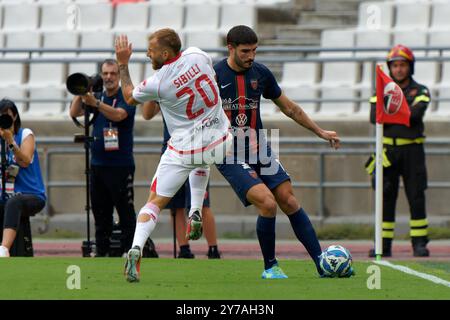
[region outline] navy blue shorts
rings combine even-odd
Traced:
[[[165,208],[168,209],[172,209],[185,208],[190,209],[190,204],[191,200],[190,195],[190,187],[189,180],[187,180],[184,185],[180,187],[180,188],[171,200],[166,206]],[[209,186],[209,181],[206,190],[205,198],[203,204],[204,207],[210,207]]]
[[[290,178],[278,159],[272,153],[269,147],[267,155],[268,154],[270,159],[269,163],[264,164],[260,162],[260,158],[255,164],[241,162],[233,163],[228,162],[216,166],[219,171],[229,183],[241,201],[246,207],[252,204],[247,200],[246,195],[249,189],[255,185],[263,183],[267,186],[269,190],[272,190],[285,181],[290,180]]]

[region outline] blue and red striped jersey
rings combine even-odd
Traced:
[[[222,100],[222,106],[229,119],[236,139],[239,132],[247,131],[249,129],[254,129],[257,136],[246,140],[245,150],[249,150],[258,146],[259,130],[263,128],[260,113],[260,107],[261,97],[272,100],[280,97],[282,92],[275,78],[270,70],[262,64],[254,62],[251,68],[243,72],[237,72],[230,68],[226,58],[214,65],[220,92],[220,96]]]

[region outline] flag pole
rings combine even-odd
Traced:
[[[376,260],[379,261],[381,260],[382,250],[382,230],[383,208],[383,124],[376,122],[376,163],[375,172],[376,176],[375,185],[376,186],[375,191],[375,250]]]

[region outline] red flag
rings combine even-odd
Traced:
[[[377,98],[376,107],[376,122],[381,124],[385,123],[392,124],[402,124],[410,127],[410,110],[402,90],[389,76],[385,74],[381,68],[381,65],[377,65],[376,72],[376,94]]]

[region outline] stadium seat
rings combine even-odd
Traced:
[[[432,3],[432,9],[430,29],[435,30],[449,30],[450,26],[450,3],[447,1],[437,2],[439,1],[435,1],[433,2]]]
[[[389,31],[383,30],[357,30],[355,33],[355,46],[361,48],[365,47],[386,48],[390,46],[391,42],[391,35]],[[385,49],[380,51],[365,51],[355,52],[355,56],[360,57],[370,56],[371,57],[384,57],[386,54]]]
[[[230,29],[234,26],[239,25],[246,25],[254,29],[257,21],[257,14],[255,5],[245,3],[237,5],[230,3],[223,3],[220,14],[220,24],[219,31],[223,34],[227,34]]]
[[[272,8],[276,6],[284,4],[288,4],[292,2],[291,0],[254,0],[254,5],[261,8],[265,8],[267,7]]]
[[[355,114],[356,116],[365,117],[369,120],[370,114],[370,110],[371,106],[369,102],[369,100],[372,96],[374,92],[370,87],[365,87],[360,89],[359,97],[363,99],[359,104],[359,107]]]
[[[114,38],[117,38],[120,34],[124,34],[127,35],[128,41],[133,44],[132,45],[133,51],[132,58],[147,58],[148,37],[150,34],[150,32],[144,31],[131,31],[121,32],[117,31],[114,36]],[[139,52],[136,51],[137,49],[142,50],[144,50]]]
[[[450,47],[450,39],[448,30],[430,30],[428,34],[428,45],[431,47]],[[437,56],[441,53],[440,52],[435,50],[433,50],[428,52],[428,56]],[[450,50],[443,50],[442,53],[443,56],[449,56],[450,54]]]
[[[378,2],[370,1],[360,3],[358,10],[358,29],[368,30],[366,29],[375,30],[390,30],[393,24],[394,16],[394,10],[393,3],[384,1]]]
[[[294,87],[282,87],[283,93],[289,98],[299,104],[304,111],[308,114],[314,114],[317,110],[317,102],[302,102],[305,100],[314,99],[318,99],[318,92],[316,86],[311,86],[304,84]]]
[[[322,69],[322,76],[321,85],[330,86],[355,85],[358,76],[358,64],[355,62],[324,62]]]
[[[28,108],[25,114],[27,117],[31,117],[35,118],[53,116],[61,116],[63,111],[63,100],[65,97],[66,88],[51,86],[47,86],[45,87],[31,87],[29,91],[29,95],[30,101]],[[61,99],[61,102],[32,102],[36,99]]]
[[[26,104],[25,102],[19,102],[19,100],[23,100],[26,99],[26,91],[24,87],[22,86],[1,86],[1,82],[0,84],[0,99],[6,98],[11,100],[14,101],[17,107],[20,114],[24,111],[24,108]]]
[[[38,28],[39,10],[39,6],[35,4],[31,3],[26,3],[26,5],[15,0],[13,5],[13,3],[3,4],[3,25],[2,32],[17,31],[26,31],[35,30]]]
[[[355,35],[355,39],[356,47],[361,47],[388,48],[391,44],[391,36],[389,31],[383,30],[357,30]],[[365,62],[365,61],[361,63],[362,67],[361,82],[358,84],[362,87],[366,88],[370,88],[373,80],[373,73],[374,67],[373,62]],[[365,51],[355,52],[355,57],[366,57],[381,58],[384,60],[387,54],[386,50],[374,51]],[[380,61],[376,60],[375,63],[380,63]]]
[[[148,40],[148,35],[151,33],[144,31],[127,31],[126,34],[133,47],[133,50],[139,49],[146,50],[143,52],[133,52],[129,66],[130,75],[133,83],[134,84],[140,83],[143,79],[143,67],[144,63],[151,61],[147,57],[146,52]],[[146,62],[136,62],[135,59],[145,59]]]
[[[436,85],[438,74],[438,63],[434,61],[416,61],[415,66],[415,72],[414,77],[421,83],[430,88],[434,87]]]
[[[321,35],[321,48],[350,48],[354,47],[355,35],[355,31],[351,29],[347,29],[343,30],[324,30]],[[329,56],[350,57],[354,55],[353,52],[349,51],[345,52],[333,51],[329,52],[325,51],[320,53],[320,56],[323,57]]]
[[[198,31],[215,31],[219,26],[219,7],[218,3],[208,2],[203,1],[199,1],[186,3],[186,16],[185,23],[183,28],[185,32]]]
[[[180,1],[169,1],[162,2],[158,2],[150,1],[150,15],[149,28],[151,32],[152,32],[158,29],[168,27],[178,31],[182,29],[184,21],[183,22],[184,12],[184,4]]]
[[[438,89],[438,94],[439,98],[442,98],[449,99],[449,101],[440,101],[436,110],[432,112],[433,115],[438,116],[450,117],[450,86],[448,87],[442,87]]]
[[[280,84],[283,89],[297,87],[303,85],[308,85],[312,86],[316,83],[318,76],[318,63],[314,62],[287,62],[283,64],[282,75],[282,79]]]
[[[0,3],[5,4],[13,4],[11,3],[18,4],[16,3],[23,4],[30,4],[30,3],[32,4],[36,1],[34,0],[0,0]]]
[[[321,34],[321,47],[339,47],[348,48],[354,46],[355,36],[355,31],[351,29],[347,29],[335,30],[329,29],[331,30],[324,30]]]
[[[319,114],[325,116],[347,116],[352,115],[355,111],[355,102],[322,102],[320,105]],[[321,97],[324,99],[350,99],[355,98],[355,90],[351,87],[331,87],[321,86]]]
[[[64,31],[66,32],[46,32],[42,33],[42,48],[47,49],[77,49],[78,47],[79,37],[78,33],[74,32]],[[50,57],[55,56],[63,58],[68,57],[75,57],[77,53],[73,52],[64,52],[54,53],[44,52],[41,57]]]
[[[362,64],[362,68],[361,81],[355,86],[361,89],[366,88],[372,88],[372,86],[375,82],[375,70],[376,65],[380,64],[382,65],[382,69],[385,73],[389,73],[387,66],[383,58],[383,61],[377,61],[375,66],[372,62],[363,62]]]
[[[98,64],[94,62],[90,63],[80,63],[72,62],[74,63],[69,63],[68,68],[68,75],[75,73],[84,73],[90,76],[94,74],[98,73]]]
[[[422,1],[413,1],[409,2],[396,2],[396,22],[394,28],[400,30],[408,30],[410,31],[418,29],[425,30],[429,27],[430,21],[430,7],[429,3]]]
[[[114,33],[107,31],[101,32],[82,32],[80,35],[80,48],[87,49],[107,49],[112,51],[110,52],[93,52],[79,53],[80,57],[92,57],[105,58],[113,56],[114,42]]]
[[[36,0],[34,1],[41,5],[42,4],[63,4],[76,2],[76,0],[75,1],[73,0]],[[34,0],[30,0],[32,1]]]
[[[393,32],[393,40],[392,45],[402,44],[411,47],[423,47],[427,46],[427,35],[426,31],[422,30],[416,30],[412,31],[397,31]],[[424,56],[426,55],[426,51],[422,50],[422,51],[415,50],[413,54],[417,57]]]
[[[33,87],[39,87],[51,85],[52,86],[62,86],[65,82],[65,63],[45,63],[35,62],[30,64],[29,71],[29,75],[28,86]]]
[[[446,61],[442,62],[442,74],[440,83],[438,85],[442,87],[450,87],[450,61]]]
[[[72,1],[78,4],[89,3],[109,3],[110,5],[111,1],[112,0],[74,0]]]
[[[73,3],[72,4],[68,3],[60,2],[61,3],[45,4],[41,5],[40,31],[63,30],[69,30],[69,28],[75,31],[76,27],[76,17],[74,17],[74,24],[69,26],[70,22],[69,17],[70,14],[77,15],[76,9]],[[69,11],[74,10],[72,13]]]
[[[149,5],[147,2],[140,2],[138,3],[126,3],[118,4],[115,10],[114,29],[116,32],[132,30],[144,30],[148,27]]]
[[[221,39],[221,35],[216,31],[207,31],[203,32],[197,31],[190,32],[186,32],[185,37],[184,48],[193,47],[197,47],[201,49],[205,49],[218,48],[222,47]],[[219,53],[207,52],[211,57],[215,57],[219,56]]]
[[[5,47],[9,49],[31,49],[40,48],[41,44],[41,33],[29,31],[25,32],[17,31],[13,32],[5,33]],[[29,58],[31,53],[27,52],[6,52],[3,56],[10,58]],[[37,54],[35,53],[31,56],[36,56]]]
[[[143,63],[130,61],[129,66],[129,71],[132,82],[134,86],[135,86],[144,80],[143,69]]]
[[[82,3],[78,4],[80,15],[80,30],[86,31],[110,30],[112,26],[113,10],[113,6],[109,3],[104,3],[101,2],[97,3]]]
[[[8,63],[10,62],[1,61],[0,64],[0,74],[2,75],[0,78],[0,86],[8,86],[15,85],[17,86],[22,84],[24,80],[25,72],[24,65],[19,62]]]

